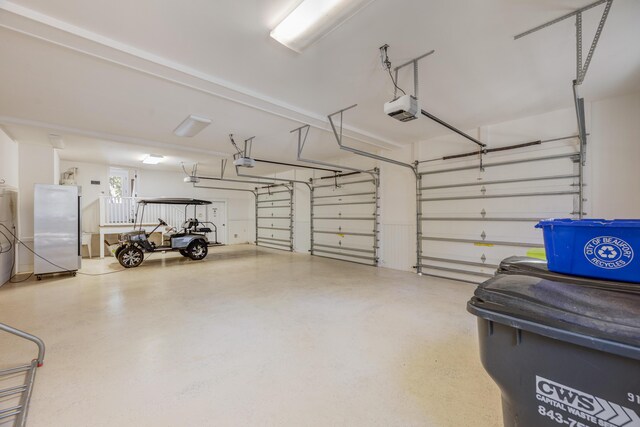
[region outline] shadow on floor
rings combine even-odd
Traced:
[[[467,336],[436,341],[428,341],[418,344],[408,356],[407,361],[403,366],[402,380],[407,391],[407,397],[415,400],[422,408],[434,426],[451,427],[465,426],[488,427],[502,426],[500,390],[484,370],[480,362],[477,344]]]

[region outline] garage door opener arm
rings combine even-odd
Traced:
[[[579,87],[583,82],[591,62],[612,5],[614,0],[599,0],[595,2],[548,22],[514,36],[514,40],[517,40],[528,35],[575,16],[576,36],[576,77],[573,81],[573,92],[580,146],[578,165],[580,180],[578,184],[580,189],[580,193],[577,212],[580,219],[584,214],[584,202],[582,191],[584,185],[583,178],[583,169],[586,163],[586,157],[587,137],[584,100],[579,94]],[[586,58],[583,63],[583,57],[582,40],[583,36],[582,29],[582,13],[586,11],[605,3],[604,9]]]
[[[579,94],[578,88],[584,81],[612,5],[614,0],[599,0],[595,2],[528,30],[514,36],[514,41],[575,16],[576,36],[576,77],[573,83],[573,90],[579,136],[581,144],[582,152],[581,164],[584,166],[586,159],[586,147],[587,137],[585,121],[584,100]],[[583,63],[583,54],[582,41],[583,37],[582,26],[582,13],[605,3],[604,9],[586,58]]]

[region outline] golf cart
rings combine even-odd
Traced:
[[[124,268],[138,267],[143,261],[145,252],[172,251],[178,251],[185,257],[195,260],[202,260],[208,255],[208,246],[220,245],[217,240],[217,226],[210,221],[199,221],[196,217],[197,206],[210,205],[211,201],[181,198],[160,198],[156,199],[145,199],[138,201],[134,222],[134,231],[123,233],[119,236],[119,243],[113,254]],[[163,240],[161,245],[157,245],[148,238],[161,227],[169,227],[163,219],[158,218],[158,224],[149,234],[142,227],[145,207],[151,204],[174,205],[184,206],[185,218],[180,231],[173,227],[163,234]],[[187,211],[190,206],[193,206],[193,218],[187,218]],[[210,242],[207,236],[208,233],[214,233],[214,241]]]

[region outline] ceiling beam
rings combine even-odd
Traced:
[[[0,26],[13,31],[130,69],[194,90],[300,123],[308,124],[329,133],[328,122],[324,115],[308,111],[280,100],[255,91],[185,65],[79,27],[9,1],[0,0]],[[404,145],[354,127],[345,127],[345,137],[386,150],[404,147]]]

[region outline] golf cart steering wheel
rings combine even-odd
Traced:
[[[166,226],[168,225],[165,221],[160,218],[158,218],[159,224],[162,226]]]

